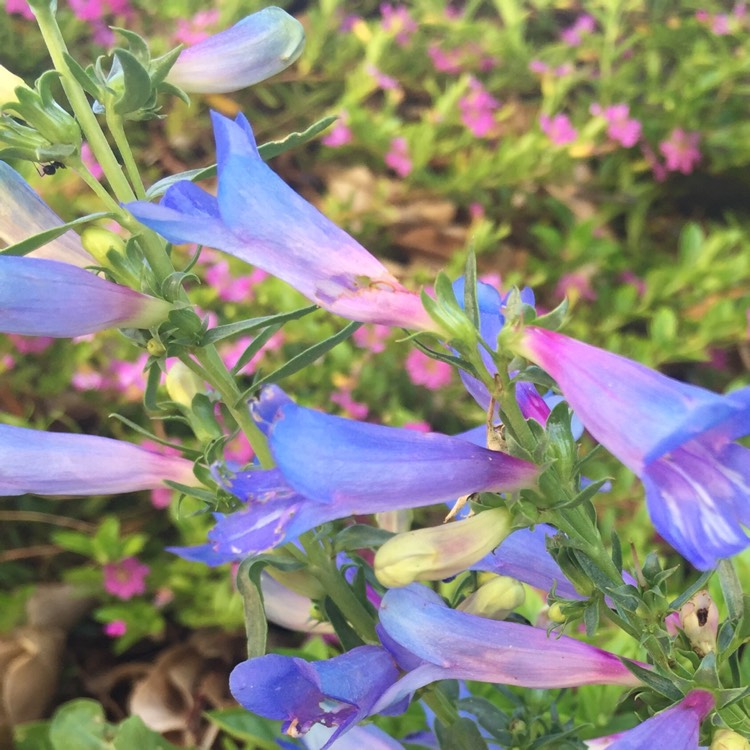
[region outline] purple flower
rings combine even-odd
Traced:
[[[386,154],[384,159],[386,165],[392,169],[398,176],[403,178],[407,176],[411,173],[413,167],[411,159],[409,155],[409,148],[406,139],[402,137],[396,137],[391,140],[389,150]]]
[[[516,623],[491,620],[448,608],[437,593],[417,583],[406,587],[388,590],[381,604],[379,633],[384,645],[393,652],[400,667],[410,671],[382,696],[374,708],[374,713],[402,699],[420,687],[441,679],[473,680],[533,688],[558,688],[594,684],[612,684],[633,687],[641,683],[615,655],[566,636],[550,637],[544,630]]]
[[[37,194],[21,175],[4,162],[0,161],[0,240],[9,245],[17,243],[31,236],[62,225],[62,221]],[[30,253],[26,257],[45,258],[64,262],[82,267],[95,264],[95,260],[83,249],[80,238],[73,230],[68,230],[62,235]]]
[[[91,333],[112,327],[148,328],[165,321],[172,306],[168,302],[138,293],[127,287],[114,284],[76,266],[54,260],[0,255],[0,332],[36,336],[72,337]]]
[[[669,171],[678,171],[684,174],[690,174],[701,158],[701,153],[698,147],[701,135],[697,132],[686,132],[681,128],[677,128],[672,131],[669,138],[659,144],[659,149],[666,161],[665,167]]]
[[[488,92],[480,82],[472,77],[469,81],[469,92],[459,100],[459,109],[461,113],[461,119],[465,126],[477,137],[484,137],[490,134],[495,126],[495,113],[500,106],[500,102]]]
[[[189,93],[227,93],[239,90],[264,80],[282,71],[297,60],[302,52],[305,40],[303,27],[297,20],[278,7],[268,7],[243,19],[232,27],[201,41],[182,51],[167,77],[167,81]]]
[[[658,532],[697,568],[711,569],[720,559],[735,554],[750,544],[744,528],[750,524],[750,450],[734,443],[737,438],[750,433],[750,387],[722,396],[672,379],[638,363],[550,331],[527,326],[523,333],[521,352],[544,369],[557,381],[563,394],[588,431],[612,453],[643,480],[650,515]]]
[[[328,415],[295,405],[277,386],[266,387],[252,408],[255,418],[269,434],[269,444],[277,466],[276,470],[241,472],[224,479],[227,488],[248,505],[230,516],[217,515],[218,522],[209,535],[215,563],[255,554],[295,539],[300,534],[326,522],[357,514],[366,514],[451,501],[461,495],[484,491],[511,491],[534,484],[539,468],[506,454],[480,447],[460,438],[364,423]],[[190,550],[173,550],[184,556],[196,557]]]
[[[630,118],[629,105],[621,103],[607,107],[603,111],[600,105],[592,105],[591,113],[595,115],[602,115],[608,124],[607,131],[609,138],[619,143],[624,147],[628,148],[633,146],[639,141],[642,130],[642,125],[636,118]]]
[[[179,182],[168,190],[159,206],[144,202],[131,203],[127,206],[139,220],[175,243],[195,242],[220,249],[283,279],[326,310],[350,319],[429,330],[435,327],[416,294],[408,291],[365,249],[284,183],[262,160],[258,152],[250,125],[241,114],[235,122],[213,112],[219,176],[218,199],[188,181]]]
[[[390,3],[383,3],[379,6],[382,18],[381,27],[388,32],[394,34],[396,41],[400,46],[406,46],[418,27],[416,21],[410,16],[408,8],[402,5],[393,5]]]
[[[282,730],[293,737],[299,737],[317,723],[337,728],[320,749],[325,750],[347,729],[372,713],[373,706],[387,688],[397,680],[398,673],[392,658],[384,648],[373,646],[362,646],[326,661],[308,662],[302,659],[271,654],[241,662],[230,675],[230,689],[233,695],[244,708],[266,718],[283,721]]]
[[[703,690],[692,690],[682,701],[650,718],[634,728],[618,734],[593,740],[586,743],[591,750],[600,748],[610,750],[641,750],[663,746],[665,738],[668,738],[670,750],[698,750],[699,732],[702,721],[714,707],[715,699],[711,693]]]
[[[146,592],[146,585],[145,580],[150,571],[148,566],[139,562],[136,557],[129,557],[116,563],[107,563],[103,567],[104,588],[106,592],[123,600],[127,600]]]
[[[154,453],[129,443],[102,437],[74,434],[52,433],[0,424],[0,496],[10,496],[31,493],[43,495],[81,495],[114,494],[160,487],[165,479],[189,485],[194,483],[192,463],[180,457]]]
[[[568,116],[564,114],[560,113],[551,118],[546,115],[540,115],[540,125],[543,131],[554,144],[559,146],[566,145],[576,140],[578,135],[576,128],[574,128]]]
[[[596,22],[594,18],[587,13],[578,17],[574,23],[569,27],[565,28],[560,35],[562,41],[569,46],[575,47],[580,45],[584,36],[593,32],[596,26]]]

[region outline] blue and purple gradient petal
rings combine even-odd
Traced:
[[[295,62],[303,51],[305,39],[304,30],[301,23],[278,7],[268,7],[243,19],[233,26],[183,50],[167,76],[167,81],[189,93],[213,94],[234,92],[262,81],[284,70]]]
[[[699,732],[701,723],[713,708],[715,703],[714,696],[709,692],[701,690],[692,690],[682,701],[650,718],[634,728],[618,734],[589,741],[585,744],[592,750],[647,750],[660,747],[667,741],[670,750],[699,750]]]
[[[4,162],[0,161],[0,240],[9,245],[18,243],[34,235],[59,226],[64,223],[60,217],[52,211],[20,174]],[[97,264],[92,256],[83,249],[79,235],[71,229],[55,239],[25,256],[59,261],[81,267]]]
[[[464,679],[534,688],[558,688],[594,684],[608,684],[635,687],[640,682],[615,655],[565,636],[550,638],[544,630],[515,623],[491,620],[448,608],[436,593],[424,586],[412,584],[407,587],[389,590],[383,599],[380,610],[380,639],[394,654],[401,668],[411,671],[386,692],[375,707],[376,711],[404,698],[420,687],[441,679]]]
[[[84,495],[115,494],[162,487],[165,479],[189,485],[195,482],[192,463],[178,456],[158,454],[129,443],[102,437],[74,434],[52,433],[0,424],[0,496],[11,496],[32,493],[42,495]]]
[[[294,737],[299,737],[317,723],[336,728],[320,749],[327,750],[347,729],[372,713],[372,708],[379,698],[398,679],[398,671],[391,656],[385,649],[375,646],[362,646],[326,661],[308,662],[302,659],[271,654],[242,662],[230,674],[230,690],[237,701],[246,709],[266,718],[283,721],[283,731]]]
[[[650,515],[658,532],[698,569],[708,570],[721,559],[740,552],[750,544],[745,528],[750,525],[750,450],[733,443],[736,438],[750,434],[750,387],[724,396],[671,379],[636,362],[547,330],[528,327],[523,333],[520,351],[552,376],[589,433],[643,480]]]
[[[195,242],[217,248],[256,266],[285,281],[326,310],[353,320],[427,330],[435,328],[417,295],[407,290],[363,247],[284,183],[263,161],[259,155],[251,127],[242,114],[234,121],[212,112],[216,143],[219,180],[217,199],[186,180],[170,187],[160,205],[136,201],[127,206],[137,219],[172,242],[179,243]]]
[[[64,262],[39,258],[0,256],[0,332],[35,336],[72,337],[91,333],[113,327],[148,328],[165,321],[172,306],[165,301],[141,294],[126,287],[111,283],[87,271]]]

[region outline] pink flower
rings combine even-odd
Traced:
[[[269,338],[243,367],[238,372],[242,374],[252,374],[265,353],[271,351],[277,351],[282,347],[285,340],[285,336],[283,331],[278,331]],[[248,337],[240,337],[235,343],[221,349],[222,357],[229,368],[233,368],[237,365],[242,355],[252,342],[252,339]]]
[[[374,65],[368,65],[366,71],[375,81],[380,89],[401,92],[402,88],[398,81],[394,78],[383,73]]]
[[[385,350],[385,344],[391,332],[391,328],[387,326],[379,324],[373,324],[360,327],[354,333],[352,337],[355,344],[359,347],[368,349],[372,352],[377,354]]]
[[[348,113],[342,113],[342,116],[336,121],[331,129],[320,141],[325,145],[334,148],[348,144],[352,141],[353,135],[347,121],[348,117]]]
[[[680,128],[675,128],[668,139],[660,143],[659,148],[666,161],[666,170],[671,171],[678,171],[686,175],[692,173],[694,166],[701,160],[701,154],[698,145],[700,138],[700,132],[687,132]]]
[[[81,159],[83,163],[88,169],[92,176],[96,179],[101,180],[104,175],[103,169],[96,160],[87,141],[83,142],[81,148]]]
[[[45,351],[54,342],[53,338],[46,336],[24,336],[13,334],[8,334],[7,337],[15,347],[19,354],[37,354]]]
[[[351,390],[343,388],[338,391],[331,394],[330,400],[342,408],[346,416],[359,420],[364,420],[367,416],[369,412],[369,407],[365,403],[354,401]]]
[[[542,75],[550,71],[550,66],[538,59],[533,59],[535,60],[531,60],[528,66],[529,70],[535,74]]]
[[[391,140],[390,149],[385,157],[385,161],[386,165],[395,171],[402,178],[408,176],[412,170],[412,163],[408,153],[408,145],[406,139],[402,137],[397,137]]]
[[[5,11],[9,14],[19,15],[29,20],[34,20],[34,15],[26,0],[6,0],[5,5]]]
[[[114,638],[122,636],[127,632],[127,625],[125,621],[121,620],[115,620],[105,624],[103,628],[104,633],[110,638]]]
[[[640,122],[636,119],[629,117],[629,108],[627,104],[622,103],[610,106],[603,110],[598,104],[592,105],[590,110],[593,115],[602,115],[608,124],[607,133],[610,138],[627,148],[634,146],[641,137],[642,127]]]
[[[104,588],[106,592],[123,600],[127,600],[137,595],[143,594],[146,590],[145,578],[151,570],[148,566],[141,563],[134,557],[128,557],[117,563],[108,563],[103,566]]]
[[[551,118],[546,115],[540,115],[540,123],[542,130],[555,145],[561,146],[575,141],[578,135],[577,131],[573,126],[568,116],[564,114],[558,114]]]
[[[619,277],[621,282],[633,286],[636,290],[639,296],[643,296],[646,292],[647,289],[646,282],[631,271],[627,270],[621,273]]]
[[[133,362],[116,362],[111,365],[111,374],[113,378],[111,382],[111,386],[130,400],[136,400],[141,398],[146,386],[146,377],[144,372],[144,368],[148,359],[148,355],[144,352]]]
[[[173,36],[174,43],[180,43],[190,46],[206,39],[211,35],[213,28],[218,23],[220,14],[217,9],[199,11],[190,20],[178,19],[177,24],[177,29]]]
[[[462,56],[460,50],[456,49],[450,50],[443,50],[437,42],[429,45],[428,50],[428,54],[436,71],[452,74],[457,74],[461,72],[462,68]]]
[[[71,384],[75,389],[80,391],[99,390],[105,388],[105,379],[99,371],[88,370],[79,370],[74,373],[71,378]]]
[[[431,390],[437,390],[449,384],[452,378],[452,367],[447,363],[429,357],[417,349],[412,349],[405,361],[405,368],[412,383],[423,386]]]
[[[418,421],[406,423],[402,425],[403,428],[413,430],[419,432],[427,433],[432,431],[431,425],[425,421]]]
[[[594,31],[596,24],[595,19],[588,14],[584,14],[577,19],[574,24],[562,31],[560,35],[563,42],[572,47],[580,46],[583,36],[589,34]]]
[[[380,8],[382,19],[381,25],[384,30],[389,32],[394,33],[396,42],[401,46],[406,46],[417,29],[417,23],[412,19],[406,6],[394,6],[389,3],[381,3]]]
[[[578,299],[593,301],[597,299],[597,295],[591,284],[591,275],[590,271],[580,269],[566,274],[559,279],[555,289],[555,293],[559,298],[566,297],[574,301]]]
[[[220,261],[207,268],[205,272],[205,280],[212,287],[217,290],[219,299],[228,302],[247,302],[253,299],[252,291],[255,285],[266,278],[268,274],[257,269],[253,271],[250,275],[237,278],[232,274],[227,261]]]
[[[494,114],[501,104],[498,100],[491,96],[480,82],[472,77],[469,81],[469,92],[458,101],[462,122],[476,137],[483,137],[489,134],[495,126]]]
[[[235,462],[241,466],[245,466],[252,460],[254,453],[246,435],[241,432],[224,445],[224,456],[227,461]]]

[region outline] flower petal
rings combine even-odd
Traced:
[[[81,495],[114,494],[161,487],[165,479],[188,484],[195,482],[191,462],[180,457],[155,453],[126,442],[95,436],[46,432],[0,424],[0,496],[10,496],[31,493],[43,495]]]

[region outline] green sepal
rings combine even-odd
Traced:
[[[121,94],[114,100],[113,110],[116,114],[125,115],[138,111],[147,103],[152,96],[152,85],[148,70],[139,61],[133,53],[119,48],[114,51],[114,55],[121,68],[123,77]]]
[[[435,731],[441,750],[487,750],[487,745],[474,721],[465,717],[461,717],[447,728],[439,721],[435,723]]]
[[[334,538],[334,549],[335,553],[368,548],[371,549],[377,549],[396,534],[387,530],[364,524],[355,524],[340,531]]]
[[[74,227],[102,219],[107,218],[114,218],[115,214],[108,212],[100,212],[67,222],[39,233],[0,250],[0,255],[24,256],[31,252],[56,239],[70,229]]]
[[[324,615],[330,622],[345,651],[365,645],[366,644],[348,622],[343,614],[332,598],[326,596],[321,603],[321,608]]]
[[[94,70],[93,66],[89,66],[85,69],[67,52],[63,52],[64,59],[73,76],[76,80],[86,92],[96,99],[100,99],[106,95],[106,90],[101,81],[97,80],[94,74]]]
[[[647,669],[628,659],[621,657],[620,659],[624,666],[642,682],[657,693],[665,697],[673,702],[677,702],[681,700],[690,687],[690,683],[674,678],[669,678],[665,677],[653,670]],[[675,681],[685,688],[684,692],[680,690]]]
[[[465,312],[478,331],[480,328],[480,313],[478,304],[477,285],[477,275],[476,256],[472,247],[468,249],[464,270],[464,308]],[[497,342],[487,342],[495,346]]]
[[[542,316],[536,317],[533,321],[533,325],[539,327],[554,331],[556,331],[563,327],[569,311],[569,303],[566,297],[558,306],[548,313]]]
[[[128,44],[129,50],[136,59],[143,64],[147,66],[150,61],[150,52],[147,42],[137,33],[130,30],[119,27],[111,26],[111,30],[125,39]]]

